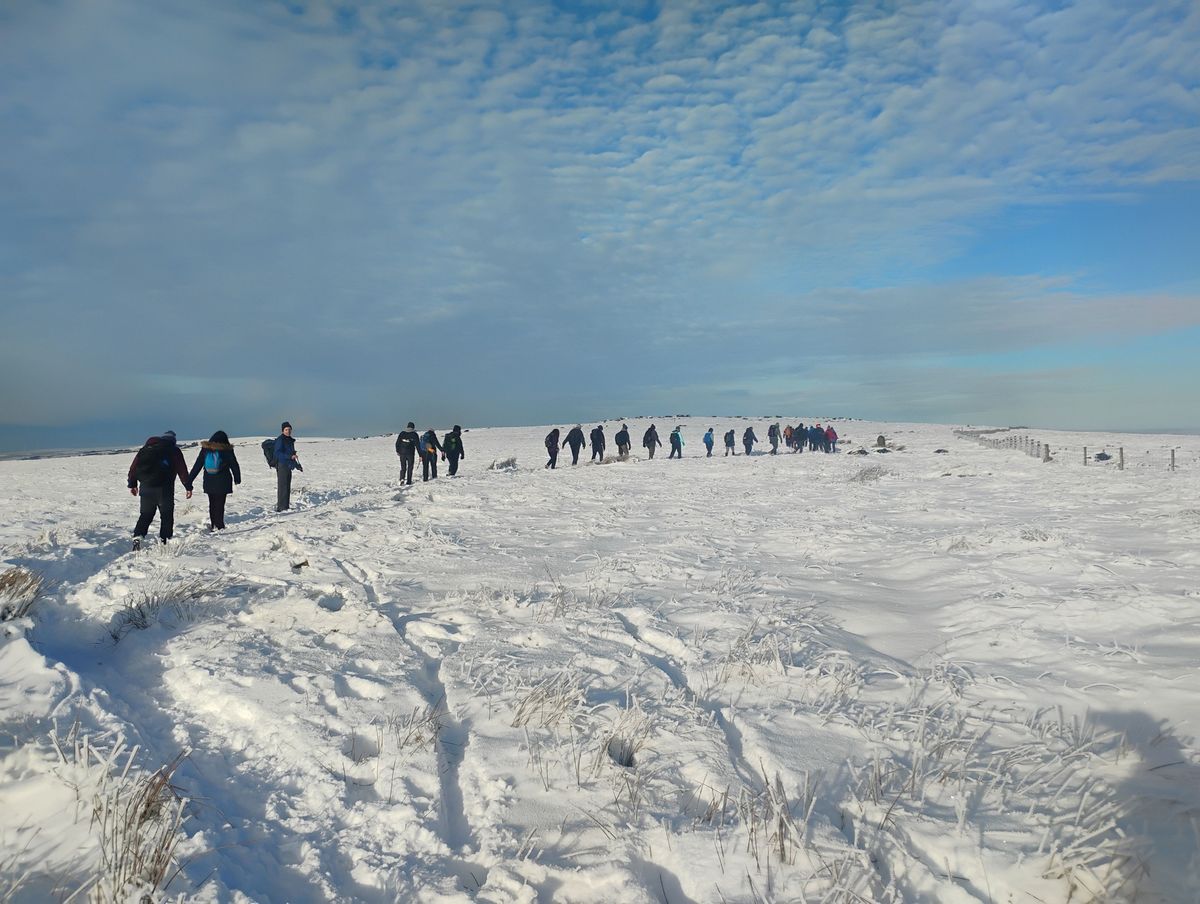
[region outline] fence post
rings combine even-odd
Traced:
[[[1051,458],[1050,449],[1048,443],[1042,445],[1042,462],[1050,462]]]
[[[1085,445],[1083,448],[1083,465],[1086,467],[1088,464],[1088,457],[1087,448]]]
[[[1118,469],[1122,471],[1124,470],[1124,452],[1123,447],[1119,447],[1119,460]]]
[[[1175,450],[1171,448],[1170,457],[1170,469],[1173,473],[1176,469],[1175,458]]]

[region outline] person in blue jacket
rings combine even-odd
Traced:
[[[275,466],[277,474],[277,500],[276,511],[282,511],[290,509],[290,493],[293,470],[303,470],[299,462],[295,449],[295,441],[292,435],[292,425],[285,420],[281,426],[281,434],[276,438],[274,450]]]
[[[715,440],[714,439],[714,431],[711,426],[704,435],[703,442],[707,451],[706,457],[712,457],[712,452]]]
[[[744,431],[742,440],[745,450],[745,454],[749,456],[752,452],[753,444],[759,441],[755,434],[751,425]]]
[[[735,438],[736,440],[735,430],[731,428],[724,434],[725,450],[725,457],[732,455],[736,456],[735,445]]]
[[[681,432],[681,426],[677,426],[670,435],[669,439],[671,450],[669,458],[682,458],[682,450],[684,443]]]

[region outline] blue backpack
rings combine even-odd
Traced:
[[[204,461],[204,469],[207,475],[215,475],[219,473],[221,469],[221,456],[219,452],[215,451],[207,451]]]

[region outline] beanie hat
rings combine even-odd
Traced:
[[[411,422],[411,421],[407,423],[407,429],[413,429],[416,427],[415,426],[414,422]]]
[[[168,430],[163,432],[162,437],[170,437],[173,439],[177,436],[174,430]]]
[[[293,426],[288,421],[284,421],[281,426],[281,429],[289,429]]]

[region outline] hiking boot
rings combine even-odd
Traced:
[[[132,551],[140,551],[142,544],[142,540],[140,536],[135,536],[132,541]]]

